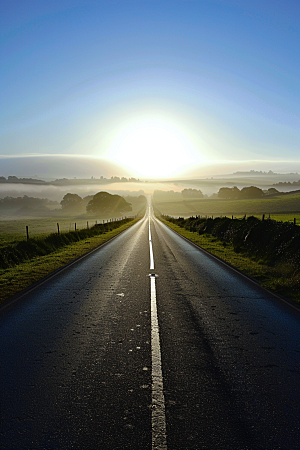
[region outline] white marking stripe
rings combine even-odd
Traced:
[[[154,270],[154,262],[153,251],[151,235],[150,222],[150,217],[149,219],[149,241],[150,257],[150,270]]]
[[[163,382],[161,362],[161,357],[158,318],[157,313],[155,274],[150,275],[151,285],[151,335],[152,369],[152,450],[167,450],[166,428],[165,407],[163,388]],[[150,270],[154,270],[154,262],[150,224],[150,208],[149,210],[149,237],[150,259]]]
[[[159,330],[157,313],[156,298],[155,276],[150,276],[151,284],[151,338],[152,360],[152,450],[160,450],[167,449],[166,432],[165,406],[163,390],[163,382],[161,364],[161,356],[160,347]]]
[[[154,270],[154,263],[153,252],[152,243],[153,242],[149,241],[150,253],[150,270]]]

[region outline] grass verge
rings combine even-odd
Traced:
[[[209,234],[200,234],[196,232],[187,230],[160,217],[160,220],[172,229],[207,251],[240,271],[246,275],[256,280],[261,286],[295,302],[300,303],[299,281],[298,274],[295,274],[287,265],[281,264],[270,266],[263,261],[245,254],[236,252],[232,244],[226,244],[219,239]]]
[[[119,227],[105,233],[89,237],[61,248],[44,256],[38,256],[30,260],[26,261],[11,268],[4,269],[0,269],[0,304],[9,298],[33,284],[51,273],[90,251],[124,231],[140,219],[134,219],[129,222],[124,224]]]

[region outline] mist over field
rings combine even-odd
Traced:
[[[9,197],[27,196],[31,197],[44,198],[55,201],[60,202],[65,194],[70,193],[78,194],[82,197],[95,194],[100,191],[105,191],[113,194],[126,195],[130,195],[153,194],[155,190],[181,192],[184,188],[200,189],[205,196],[211,196],[218,193],[220,187],[231,187],[236,186],[240,189],[246,186],[256,186],[262,189],[268,189],[281,182],[285,184],[277,188],[283,192],[288,192],[300,188],[292,184],[300,180],[300,174],[296,173],[290,173],[286,174],[262,172],[263,173],[254,172],[243,172],[232,174],[228,174],[212,177],[193,179],[188,179],[148,181],[138,180],[134,182],[103,182],[103,180],[97,184],[97,179],[93,179],[93,184],[90,183],[90,177],[82,180],[75,180],[75,177],[70,178],[67,185],[37,184],[12,182],[8,183],[0,182],[0,198]],[[15,170],[12,174],[16,174]],[[60,177],[52,177],[55,179]]]
[[[0,183],[0,198],[3,198],[7,196],[16,197],[24,195],[41,198],[46,198],[60,202],[66,193],[72,193],[80,195],[81,197],[95,194],[100,191],[104,191],[115,194],[124,195],[139,195],[143,193],[145,186],[141,183],[127,183],[109,184],[105,185],[105,184],[94,185],[54,186],[49,185],[45,186],[26,184],[5,185]]]

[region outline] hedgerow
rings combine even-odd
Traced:
[[[243,252],[257,257],[267,264],[272,266],[276,263],[287,263],[295,268],[295,270],[299,270],[300,256],[300,227],[288,222],[280,222],[268,219],[262,220],[252,216],[242,219],[219,218],[212,219],[198,218],[200,217],[180,218],[176,219],[165,215],[164,219],[188,230],[202,234],[209,234],[221,240],[224,244],[231,244],[236,252]]]

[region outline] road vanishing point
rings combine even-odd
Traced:
[[[11,450],[61,449],[92,450],[157,450],[210,449],[217,450],[300,449],[300,315],[298,309],[276,297],[175,233],[154,217],[150,205],[143,219],[110,241],[2,307],[0,311],[0,406],[1,410],[0,449]]]

